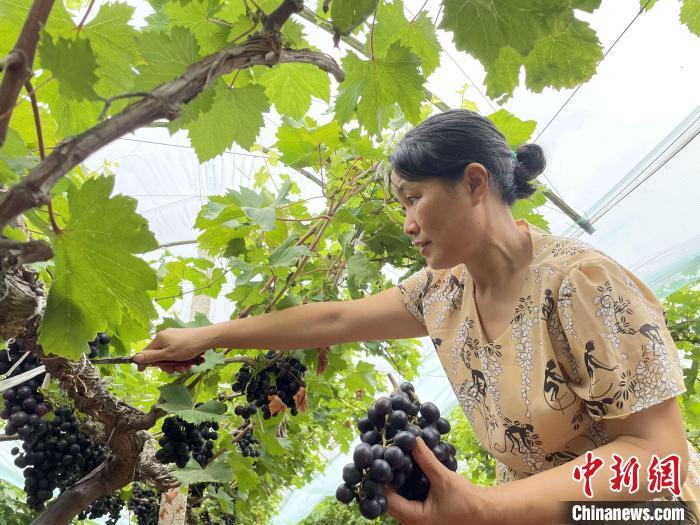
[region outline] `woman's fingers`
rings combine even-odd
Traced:
[[[153,363],[159,361],[172,360],[172,358],[169,354],[165,349],[152,350],[146,349],[141,352],[134,354],[133,359],[134,362],[140,365],[143,364]]]
[[[414,523],[422,523],[421,518],[423,511],[423,503],[416,501],[410,501],[397,494],[394,490],[384,484],[383,492],[387,500],[388,506],[387,513],[401,523],[407,525]]]

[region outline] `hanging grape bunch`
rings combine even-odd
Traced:
[[[223,514],[216,517],[216,522],[208,511],[204,511],[199,514],[200,520],[201,525],[234,525],[236,522],[236,514]]]
[[[11,453],[17,456],[14,462],[16,466],[24,469],[25,485],[24,489],[27,496],[27,503],[33,510],[41,510],[45,502],[52,497],[54,489],[58,488],[59,492],[63,492],[103,462],[106,455],[105,446],[93,444],[90,439],[78,430],[78,421],[71,406],[57,407],[54,412],[55,416],[51,421],[39,423],[28,438],[23,438],[22,453],[18,447],[13,448]]]
[[[40,419],[47,414],[50,408],[38,390],[46,375],[43,373],[19,385],[8,389],[3,392],[4,408],[0,414],[1,418],[9,421],[5,428],[5,434],[10,435],[18,434],[20,439],[32,441],[36,438],[30,437],[45,432],[45,426]],[[6,374],[12,370],[8,377],[13,377],[36,368],[40,365],[38,359],[31,353],[22,351],[15,341],[9,343],[7,350],[0,351],[0,374]],[[36,426],[43,424],[38,431]]]
[[[148,488],[144,488],[138,485],[134,485],[131,497],[127,503],[127,508],[135,514],[137,525],[158,525],[159,519],[159,497],[154,491]]]
[[[246,419],[236,430],[234,435],[244,433],[242,437],[238,440],[238,436],[236,439],[244,457],[260,457],[260,451],[258,447],[259,443],[257,439],[253,435],[252,429],[250,426],[250,420]]]
[[[277,360],[275,351],[270,351],[263,357],[258,357],[253,364],[244,364],[240,369],[232,385],[232,391],[245,393],[249,406],[238,405],[235,410],[235,414],[250,418],[255,412],[256,406],[261,409],[264,419],[269,419],[283,408],[276,399],[277,397],[287,407],[291,408],[291,415],[296,416],[299,410],[305,410],[305,406],[299,406],[296,397],[306,385],[304,378],[307,367],[300,361],[293,357],[284,357]],[[305,399],[305,393],[301,396]]]
[[[184,468],[192,456],[203,468],[213,456],[214,441],[218,438],[219,425],[215,422],[204,422],[198,425],[188,422],[176,415],[165,419],[161,428],[164,435],[158,440],[161,447],[156,453],[156,458],[161,464],[174,463],[180,468]],[[202,405],[199,402],[196,406]]]
[[[341,503],[349,504],[354,500],[358,500],[360,512],[366,519],[375,519],[387,511],[387,501],[380,486],[387,483],[406,499],[424,501],[429,491],[429,481],[413,457],[411,452],[416,445],[416,438],[420,436],[442,464],[452,471],[456,471],[455,447],[451,443],[440,441],[450,430],[450,423],[441,417],[439,409],[431,402],[420,402],[411,383],[403,382],[398,391],[392,393],[389,398],[380,396],[367,411],[367,416],[360,419],[357,424],[361,434],[361,442],[354,450],[353,461],[343,468],[343,483],[336,489],[336,497]]]
[[[89,519],[93,520],[109,514],[106,525],[116,525],[119,520],[122,509],[124,505],[124,502],[119,495],[116,493],[98,499],[85,509],[78,514],[78,519],[83,520]]]

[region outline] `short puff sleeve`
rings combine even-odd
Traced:
[[[568,385],[584,402],[591,417],[596,420],[622,418],[685,392],[682,369],[675,344],[665,324],[662,307],[651,291],[634,275],[610,259],[602,257],[570,270],[561,283],[557,305],[557,311],[566,340],[557,349],[563,354],[559,360],[569,378]]]
[[[433,282],[434,275],[429,267],[425,267],[400,281],[397,285],[398,289],[402,292],[402,303],[418,322],[425,326],[426,324],[424,317],[424,308],[423,301]]]

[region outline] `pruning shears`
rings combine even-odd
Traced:
[[[44,364],[33,369],[18,375],[6,379],[0,380],[0,393],[4,391],[26,382],[46,371]],[[144,366],[169,366],[173,367],[180,366],[191,366],[200,364],[204,362],[204,357],[200,355],[192,359],[180,361],[167,360],[141,364]],[[133,360],[133,356],[126,357],[98,358],[89,360],[93,364],[127,364],[131,363],[138,364]],[[12,373],[13,367],[8,373]]]

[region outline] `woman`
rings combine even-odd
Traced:
[[[604,466],[589,481],[595,500],[648,500],[660,497],[694,502],[699,486],[697,454],[687,442],[676,397],[686,390],[676,348],[665,326],[661,307],[645,284],[616,262],[584,243],[550,235],[524,221],[514,221],[509,208],[517,199],[530,196],[535,190],[530,181],[543,171],[545,163],[541,148],[528,144],[512,153],[504,137],[490,120],[471,111],[456,110],[434,115],[406,134],[391,157],[391,186],[406,213],[404,230],[420,248],[428,266],[388,290],[360,300],[311,304],[197,329],[170,329],[160,333],[136,360],[141,363],[190,358],[211,347],[292,349],[317,347],[353,341],[430,336],[458,399],[483,447],[497,458],[498,486],[478,487],[440,464],[421,440],[414,454],[432,484],[426,502],[407,501],[387,488],[390,515],[409,524],[444,523],[557,523],[567,518],[560,501],[584,500],[585,477],[574,478],[574,470],[599,457]],[[649,491],[647,469],[655,455],[661,459],[678,456],[680,493]],[[624,484],[618,493],[610,488],[616,453],[624,464],[633,457],[639,461],[639,488],[632,495]]]

